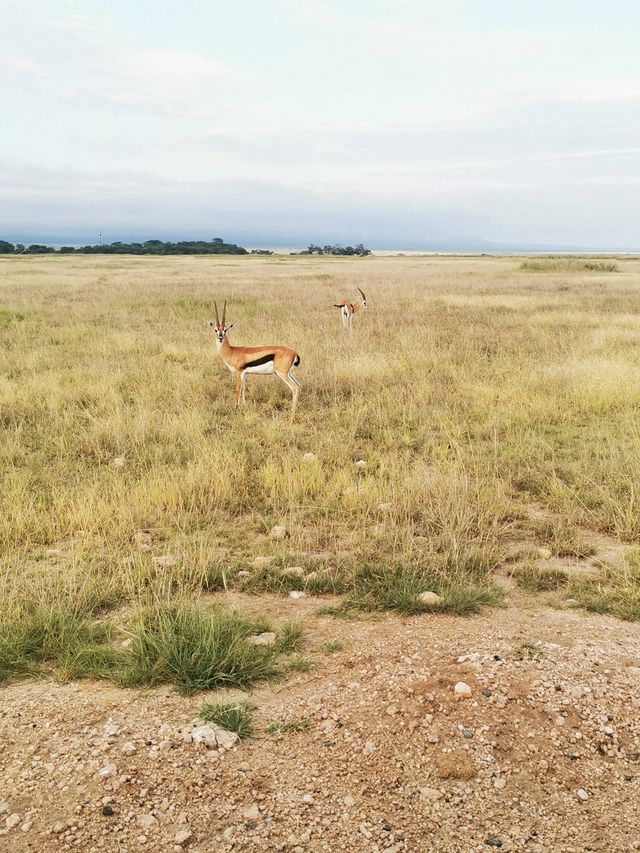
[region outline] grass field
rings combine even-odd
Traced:
[[[530,590],[565,589],[582,606],[640,619],[640,561],[634,547],[640,537],[640,262],[531,264],[515,258],[311,258],[276,256],[265,258],[0,257],[0,679],[51,668],[61,677],[96,674],[128,684],[173,681],[186,690],[212,685],[188,655],[198,640],[225,637],[223,669],[241,685],[286,669],[282,661],[295,644],[282,643],[268,651],[247,645],[246,636],[269,627],[209,606],[211,594],[223,588],[336,595],[327,607],[337,613],[392,608],[409,614],[429,609],[465,613],[502,602],[503,591],[494,578],[508,570]],[[246,408],[235,410],[232,378],[217,357],[210,328],[214,300],[227,298],[232,344],[284,343],[300,352],[301,404],[292,418],[288,390],[276,378],[250,377]],[[604,538],[622,554],[622,562],[583,577],[545,577],[536,548],[547,549],[552,558],[586,559]],[[334,303],[360,286],[371,308],[355,319],[352,336],[343,332]],[[437,592],[441,601],[431,606],[416,598],[423,591]],[[274,524],[286,527],[284,540],[270,538]]]

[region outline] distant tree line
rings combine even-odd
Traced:
[[[0,254],[41,254],[50,253],[71,254],[112,254],[159,255],[228,254],[243,255],[248,254],[246,249],[235,244],[227,243],[221,238],[215,238],[210,241],[190,241],[168,242],[157,240],[150,240],[143,242],[126,243],[118,241],[108,244],[83,246],[79,248],[63,245],[58,251],[52,247],[38,244],[25,245],[20,243],[14,244],[4,240],[0,240]]]
[[[322,255],[345,256],[365,256],[371,254],[371,250],[366,248],[361,242],[354,247],[350,246],[343,247],[339,244],[322,246],[311,244],[304,250],[298,253],[304,255]]]

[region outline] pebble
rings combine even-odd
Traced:
[[[8,813],[10,810],[9,804],[5,801],[1,802],[0,803],[0,815]]]
[[[442,597],[435,593],[431,591],[427,591],[420,593],[417,597],[418,601],[426,605],[435,605],[440,603],[443,601]]]
[[[103,734],[105,738],[116,736],[118,735],[121,729],[120,725],[113,721],[112,717],[109,717],[103,728]]]
[[[178,557],[169,554],[153,558],[153,562],[156,567],[163,568],[172,568],[178,564]]]
[[[11,829],[15,827],[20,823],[21,819],[21,815],[17,813],[14,813],[9,815],[6,819],[5,823],[7,828]]]
[[[353,807],[355,803],[355,799],[350,795],[348,795],[343,798],[343,802],[346,807],[349,808]]]
[[[174,841],[179,847],[183,847],[187,845],[193,838],[193,833],[188,827],[177,832],[174,837]]]
[[[125,464],[126,460],[124,456],[117,456],[119,457],[115,457],[112,461],[112,464],[116,467],[123,467]]]
[[[502,847],[503,842],[500,838],[494,837],[486,839],[485,844],[488,846],[499,848]]]
[[[117,773],[117,766],[113,763],[109,763],[103,767],[99,770],[97,774],[99,778],[105,779],[109,778],[113,776]]]
[[[245,820],[255,821],[260,819],[260,814],[259,809],[257,804],[252,804],[252,805],[245,807],[242,814]]]
[[[149,829],[155,827],[158,823],[157,819],[152,814],[148,813],[139,816],[137,821],[139,826],[144,829]]]
[[[537,548],[539,556],[543,559],[550,559],[552,556],[552,552],[549,548],[545,547],[541,547]]]
[[[577,796],[581,801],[585,801],[588,800],[588,795],[587,791],[581,788],[577,790]]]
[[[123,744],[122,749],[123,754],[130,756],[134,754],[138,751],[135,746],[132,742],[128,741]]]
[[[293,590],[289,592],[289,597],[297,600],[305,597],[305,592],[300,590]]]
[[[454,689],[454,694],[457,699],[462,699],[471,697],[472,693],[472,690],[470,686],[462,681],[455,684]]]
[[[284,569],[284,574],[299,577],[303,577],[305,573],[304,567],[300,566],[292,566]]]
[[[310,794],[304,794],[302,798],[303,803],[308,804],[314,804],[315,801],[313,796]]]
[[[252,645],[258,647],[273,647],[276,643],[276,634],[273,632],[264,632],[260,634],[248,637],[247,642]]]
[[[315,461],[316,461],[317,457],[315,453],[311,452],[305,452],[303,455],[303,460],[306,462],[311,463]]]
[[[259,569],[269,567],[273,561],[273,557],[265,556],[256,556],[251,564],[253,568]]]
[[[360,470],[364,470],[367,466],[367,462],[365,460],[361,459],[355,462],[355,467]]]
[[[277,541],[280,541],[285,539],[287,535],[287,531],[285,527],[281,525],[275,525],[270,532],[270,538]]]

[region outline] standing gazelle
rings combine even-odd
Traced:
[[[351,330],[352,326],[353,316],[357,313],[368,308],[366,297],[363,291],[358,286],[360,297],[356,301],[344,300],[340,303],[334,304],[334,307],[339,307],[343,328]]]
[[[226,335],[236,323],[226,324],[226,301],[225,299],[221,322],[218,313],[217,305],[214,301],[216,323],[208,321],[215,333],[217,350],[226,367],[236,375],[236,383],[237,404],[244,403],[246,395],[246,374],[276,375],[288,386],[292,393],[292,411],[296,408],[300,386],[292,374],[293,370],[300,362],[300,356],[292,349],[282,345],[250,347],[231,346]]]

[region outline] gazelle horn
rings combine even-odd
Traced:
[[[357,289],[358,289],[363,299],[366,301],[366,297],[363,291],[358,287]]]
[[[223,327],[225,325],[226,315],[226,308],[227,300],[225,299],[223,308],[222,323]]]
[[[214,301],[214,305],[216,318],[216,322],[219,327],[220,324],[219,315],[218,313],[217,304],[215,300]]]

